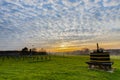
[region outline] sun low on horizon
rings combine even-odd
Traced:
[[[1,0],[0,3],[0,50],[20,50],[24,47],[33,48],[37,48],[39,51],[42,47],[48,51],[53,52],[65,52],[69,51],[80,50],[84,48],[95,49],[96,47],[96,43],[99,43],[102,48],[109,49],[109,48],[116,49],[120,49],[120,0]]]
[[[79,46],[68,43],[66,44],[67,43],[62,43],[59,45],[56,46],[58,47],[46,48],[44,49],[48,52],[67,52],[76,51],[88,49],[91,50],[97,49],[97,43],[85,43],[81,45],[79,45]],[[120,43],[118,42],[111,42],[113,43],[105,42],[101,42],[103,43],[98,43],[100,48],[107,49],[119,49],[119,45]]]

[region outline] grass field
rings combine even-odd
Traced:
[[[89,60],[89,57],[87,56],[64,56],[66,57],[58,56],[54,56],[50,59],[52,60],[42,61],[33,61],[27,60],[21,61],[23,60],[17,60],[17,61],[13,59],[5,60],[4,62],[0,61],[0,80],[120,80],[120,57],[118,56],[112,56],[111,58],[114,62],[114,63],[113,67],[116,68],[114,72],[113,73],[97,70],[90,70],[89,71],[88,66],[85,62]]]

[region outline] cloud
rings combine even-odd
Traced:
[[[103,6],[106,7],[116,6],[120,6],[120,0],[103,0]]]
[[[2,43],[1,47],[3,50],[3,47],[6,48],[5,44],[7,41],[8,45],[8,49],[11,45],[11,43],[15,43],[13,47],[14,49],[17,42],[18,47],[27,45],[29,46],[33,44],[37,46],[50,46],[51,44],[55,44],[60,41],[65,41],[74,42],[74,41],[79,44],[79,43],[84,42],[96,41],[96,42],[100,39],[101,41],[106,39],[109,37],[105,37],[111,35],[111,40],[119,39],[117,35],[120,33],[118,29],[120,28],[119,24],[120,18],[120,5],[119,0],[69,0],[1,0],[0,7],[0,43]],[[47,44],[49,43],[50,45]]]

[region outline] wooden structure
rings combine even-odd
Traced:
[[[99,69],[106,70],[107,71],[112,70],[112,66],[113,62],[110,61],[110,56],[109,52],[106,52],[102,50],[104,49],[100,49],[98,43],[97,44],[97,50],[93,51],[95,52],[90,53],[90,61],[88,62],[86,62],[89,66],[90,69]]]

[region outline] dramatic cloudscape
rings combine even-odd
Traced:
[[[90,46],[95,45],[96,41],[104,45],[103,47],[112,48],[120,48],[120,0],[0,0],[0,50],[18,50],[26,46],[30,48],[34,47],[37,48],[42,48],[40,47],[46,48],[69,47],[69,49],[74,48],[86,47],[91,48],[87,46]]]

